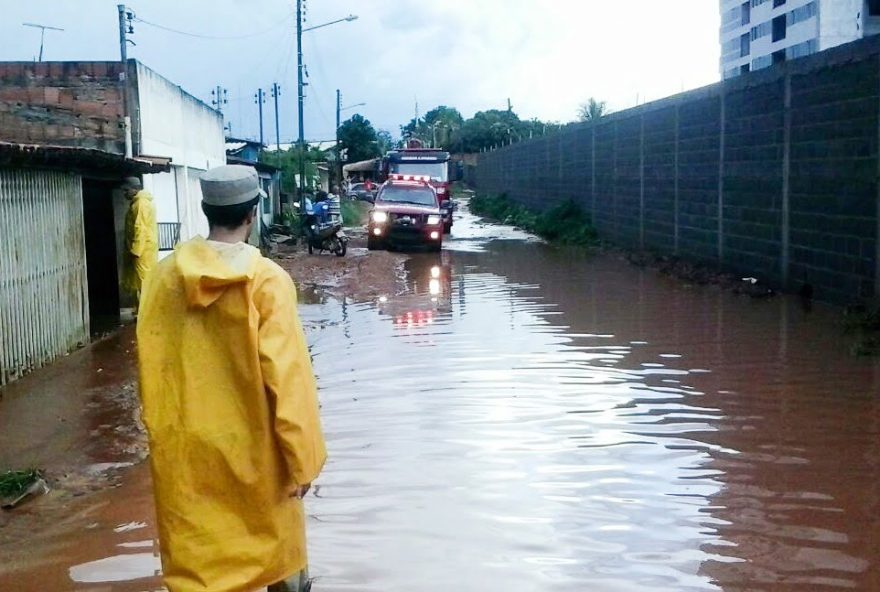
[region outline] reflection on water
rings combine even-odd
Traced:
[[[70,567],[70,579],[78,583],[99,583],[124,582],[153,577],[161,573],[161,566],[158,553],[145,552],[139,553],[122,554]]]
[[[694,290],[602,256],[585,262],[583,256],[516,240],[445,252],[441,261],[417,255],[408,264],[409,289],[374,303],[348,304],[344,321],[327,327],[315,347],[330,457],[319,496],[309,504],[311,562],[318,592],[344,590],[750,590],[879,589],[880,407],[877,400],[879,372],[873,363],[849,358],[830,311],[818,310],[810,316],[785,301],[757,302],[703,289]],[[340,305],[331,301],[302,310],[312,318],[340,318]],[[433,268],[440,266],[442,306],[430,289]]]

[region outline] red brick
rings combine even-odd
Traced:
[[[102,116],[109,120],[117,118],[122,115],[119,103],[108,103],[103,106],[102,112]]]
[[[74,105],[74,93],[71,89],[63,88],[60,91],[58,105],[65,109],[73,109]]]
[[[44,100],[44,89],[39,86],[31,86],[27,88],[27,102],[32,105],[36,105],[43,104]]]
[[[50,106],[54,106],[58,104],[59,100],[60,93],[60,89],[56,87],[44,87],[44,100],[46,105]]]
[[[9,87],[5,88],[0,88],[0,101],[10,102],[25,103],[29,101],[27,89],[20,87]]]
[[[96,101],[76,101],[74,104],[74,110],[77,112],[89,117],[97,117],[102,115],[104,104]]]

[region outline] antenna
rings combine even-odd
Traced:
[[[63,32],[65,29],[40,24],[34,23],[22,23],[22,25],[27,27],[38,28],[41,30],[40,47],[38,62],[42,62],[44,46],[44,42],[45,32],[47,29],[53,31]]]

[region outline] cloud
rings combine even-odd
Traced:
[[[607,100],[614,109],[630,107],[638,100],[653,99],[718,80],[718,4],[709,0],[615,0],[357,0],[307,0],[307,24],[313,26],[355,13],[360,19],[305,33],[304,54],[309,73],[305,114],[307,138],[332,139],[335,125],[335,90],[340,88],[346,105],[365,101],[368,106],[358,109],[377,126],[395,132],[413,116],[417,96],[422,114],[440,103],[456,107],[467,117],[479,110],[505,108],[508,97],[521,117],[563,121],[575,118],[577,106],[591,96]],[[210,100],[210,89],[219,84],[229,89],[230,101],[226,112],[236,134],[255,135],[258,128],[253,93],[278,81],[283,88],[279,103],[282,140],[296,137],[296,69],[293,21],[284,19],[293,12],[293,0],[129,0],[141,18],[191,32],[225,35],[267,31],[250,39],[221,41],[194,39],[135,23],[135,46],[129,53],[195,95]],[[51,59],[117,59],[116,0],[31,0],[27,3],[7,3],[0,27],[0,59],[32,59],[39,47],[39,37],[19,25],[25,20],[65,27],[66,32],[47,37],[46,55]],[[264,110],[267,130],[274,130],[272,99]]]

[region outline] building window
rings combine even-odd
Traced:
[[[762,69],[768,67],[772,64],[772,59],[770,55],[766,55],[757,57],[752,61],[752,65],[751,69],[754,71]]]
[[[748,64],[743,64],[740,69],[740,74],[745,74],[750,72],[750,64],[746,63]]]
[[[818,50],[818,41],[814,39],[803,43],[797,44],[786,49],[786,59],[789,60],[807,56],[816,53]]]
[[[814,17],[818,14],[818,9],[817,2],[813,1],[803,6],[790,11],[786,16],[786,21],[787,27],[790,27],[801,22],[808,20]]]
[[[741,9],[741,24],[746,25],[750,24],[750,14],[751,12],[750,3],[747,1],[742,4]]]
[[[772,41],[777,42],[785,39],[786,37],[787,22],[786,15],[782,15],[774,18],[772,21]]]
[[[868,16],[880,16],[880,0],[868,0]]]
[[[786,2],[786,0],[773,0],[773,7],[775,8],[781,6],[783,6]]]
[[[729,33],[741,27],[742,10],[740,6],[736,6],[736,7],[724,13],[722,20],[722,24],[721,31],[722,35]]]
[[[772,30],[772,24],[769,20],[756,26],[751,29],[751,41],[754,41],[771,34]]]
[[[772,53],[772,62],[774,65],[784,63],[786,60],[786,50],[780,50]]]
[[[750,53],[750,35],[748,33],[741,35],[740,42],[740,57],[747,57]]]

